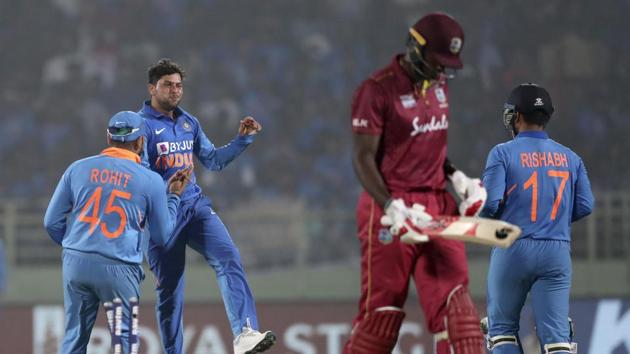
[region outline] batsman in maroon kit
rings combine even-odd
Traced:
[[[434,335],[436,354],[483,354],[484,350],[478,315],[468,292],[468,270],[464,244],[459,241],[425,237],[427,241],[412,245],[401,243],[399,238],[406,233],[405,222],[410,221],[421,227],[437,215],[477,215],[485,201],[486,193],[478,179],[472,179],[453,167],[447,157],[447,131],[449,124],[449,107],[445,68],[460,69],[463,65],[459,57],[464,41],[463,29],[451,16],[435,12],[422,18],[410,29],[406,52],[395,56],[389,65],[375,73],[360,85],[352,101],[352,125],[354,141],[353,162],[356,174],[365,190],[359,198],[357,209],[357,224],[362,256],[361,295],[358,314],[343,353],[388,354],[394,349],[404,316],[403,307],[407,296],[410,279],[414,280],[429,329]],[[445,190],[447,180],[451,181],[454,189],[462,200],[458,208],[457,201]]]

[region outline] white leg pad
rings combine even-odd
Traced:
[[[519,346],[518,341],[516,336],[512,335],[496,335],[498,336],[490,337],[487,341],[487,346],[488,350],[492,351],[495,348],[502,345],[512,345]]]
[[[572,344],[570,343],[548,343],[550,344],[545,344],[543,347],[545,351],[545,354],[563,353],[565,352],[574,353]],[[577,352],[577,344],[575,347],[575,351]]]

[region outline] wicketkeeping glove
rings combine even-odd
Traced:
[[[462,172],[458,170],[453,173],[450,177],[454,190],[462,200],[459,205],[459,211],[461,216],[473,217],[478,215],[482,209],[487,199],[487,192],[478,178],[471,179]]]

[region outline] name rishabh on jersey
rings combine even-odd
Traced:
[[[590,214],[594,201],[585,166],[580,157],[571,150],[549,138],[544,131],[526,131],[518,134],[514,140],[495,146],[489,154],[482,181],[488,192],[488,199],[480,216],[498,218],[520,226],[524,230],[520,238],[549,239],[570,241],[570,223]]]
[[[223,168],[244,150],[247,146],[253,142],[253,135],[238,136],[227,145],[217,148],[207,137],[203,131],[197,118],[178,107],[173,111],[175,119],[165,116],[151,107],[150,101],[146,101],[139,113],[144,119],[147,128],[145,132],[146,144],[142,158],[144,164],[162,176],[164,182],[178,170],[194,165],[193,156],[196,156],[203,165],[210,170],[217,171]],[[200,194],[202,189],[196,184],[196,177],[193,172],[190,182],[181,197],[182,200],[188,200]]]

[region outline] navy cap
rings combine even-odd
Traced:
[[[107,132],[111,140],[122,142],[127,142],[134,141],[144,134],[144,122],[142,117],[137,113],[130,111],[122,111],[117,113],[110,119]]]
[[[537,111],[545,112],[547,115],[551,116],[554,111],[554,108],[549,93],[542,87],[532,83],[524,83],[513,89],[508,99],[507,104],[513,105],[516,111],[520,113],[527,114]]]

